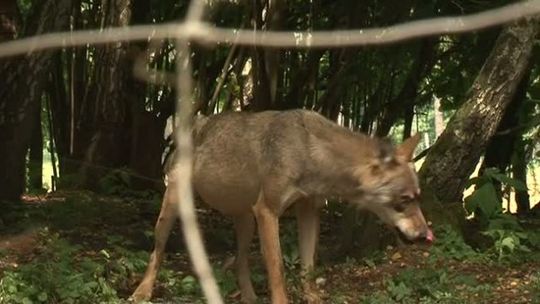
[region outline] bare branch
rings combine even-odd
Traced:
[[[310,31],[264,32],[258,31],[256,35],[252,30],[243,30],[220,28],[196,20],[189,23],[133,26],[128,28],[114,28],[103,30],[97,30],[54,33],[17,40],[0,44],[0,57],[11,56],[17,54],[23,54],[39,50],[91,44],[99,44],[123,41],[127,41],[174,38],[179,37],[203,42],[224,43],[231,43],[235,41],[243,45],[254,45],[272,47],[295,48],[320,47],[341,47],[359,45],[369,45],[393,43],[410,39],[441,34],[454,34],[483,29],[489,27],[503,24],[511,21],[540,13],[540,0],[530,0],[509,5],[484,12],[460,17],[442,17],[409,22],[387,27],[366,29],[326,31]],[[195,10],[189,16],[201,14]]]
[[[189,43],[187,36],[183,36],[181,31],[177,31],[176,39],[177,60],[176,64],[177,76],[177,103],[176,114],[178,126],[175,130],[175,139],[178,149],[179,156],[173,172],[178,189],[174,189],[179,197],[178,208],[183,228],[183,232],[189,254],[203,291],[208,303],[217,304],[223,303],[218,286],[214,277],[202,239],[194,206],[192,184],[193,149],[191,133],[191,124],[193,108],[193,92],[192,69]],[[195,27],[204,12],[204,0],[192,0],[188,12],[187,24],[188,28],[193,22]]]

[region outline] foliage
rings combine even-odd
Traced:
[[[532,277],[531,282],[529,286],[529,291],[530,291],[532,295],[532,299],[534,303],[539,303],[540,301],[540,272],[536,272]]]
[[[495,184],[496,182],[501,183],[508,187],[521,191],[526,191],[527,187],[523,182],[509,177],[504,174],[500,173],[498,169],[494,168],[486,168],[482,176],[473,178],[468,181],[467,188],[475,184],[476,188],[472,194],[465,198],[465,208],[470,214],[474,213],[477,218],[485,223],[499,216],[502,212],[502,194],[496,189]]]
[[[483,259],[483,256],[466,243],[461,234],[453,229],[449,226],[442,226],[436,228],[435,234],[437,235],[437,239],[431,249],[431,259],[452,259],[460,261],[471,261]]]
[[[422,269],[408,268],[390,278],[385,279],[384,284],[384,290],[362,298],[361,303],[444,303],[451,304],[469,302],[463,297],[462,290],[473,293],[480,293],[489,291],[489,286],[479,284],[474,277],[467,275],[451,275],[446,270],[438,269]]]
[[[500,262],[516,261],[530,256],[531,248],[539,247],[540,243],[537,234],[533,232],[525,232],[516,217],[507,213],[503,213],[502,206],[502,196],[501,192],[496,190],[495,183],[500,183],[504,185],[508,188],[512,188],[518,191],[526,191],[527,187],[523,182],[509,177],[499,172],[499,169],[487,168],[482,176],[473,178],[469,181],[468,186],[475,185],[476,189],[471,195],[465,198],[465,205],[466,209],[470,214],[474,213],[475,217],[480,223],[483,230],[482,234],[488,237],[492,241],[492,245],[488,248],[487,253]]]
[[[133,190],[133,184],[132,177],[136,176],[136,173],[129,169],[125,168],[111,170],[109,173],[99,180],[99,191],[105,194],[110,195],[117,195],[134,197],[141,198],[154,198],[158,195],[156,191],[148,190]]]
[[[297,269],[300,263],[298,243],[296,224],[296,222],[290,221],[284,223],[282,231],[280,236],[280,240],[285,267],[292,270]]]
[[[495,255],[498,261],[513,259],[515,259],[517,253],[524,253],[526,254],[532,252],[526,244],[528,236],[525,232],[519,232],[514,230],[496,229],[492,229],[484,232],[484,234],[490,237],[494,242],[493,246],[490,251]]]
[[[41,235],[45,251],[31,262],[14,269],[5,271],[3,277],[0,281],[0,301],[5,303],[117,303],[117,294],[111,283],[109,275],[118,278],[118,274],[113,270],[107,269],[106,265],[88,257],[79,256],[80,246],[72,245],[61,239],[55,234],[50,234],[46,229]],[[108,260],[114,268],[125,266],[118,260]]]

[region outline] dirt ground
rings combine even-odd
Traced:
[[[529,286],[539,272],[540,263],[533,260],[511,265],[473,261],[461,261],[450,259],[429,259],[432,254],[430,247],[422,245],[398,246],[388,246],[383,250],[368,257],[356,256],[354,251],[345,257],[340,251],[339,240],[339,219],[324,212],[319,255],[319,266],[314,278],[326,303],[357,303],[369,296],[389,289],[388,280],[423,283],[430,275],[437,274],[435,281],[447,285],[446,289],[456,293],[464,292],[460,297],[470,303],[535,303],[537,295],[532,295]],[[47,225],[74,243],[83,245],[89,251],[103,249],[104,236],[113,234],[132,241],[131,250],[150,250],[152,246],[152,229],[159,210],[159,201],[150,203],[130,202],[119,198],[99,197],[95,203],[116,201],[115,205],[129,204],[129,209],[124,206],[114,209],[104,206],[94,214],[86,214],[71,223],[48,216],[43,216],[25,229],[0,235],[0,271],[30,262],[40,253],[39,228]],[[212,210],[198,209],[199,218],[213,266],[222,267],[229,262],[234,254],[234,241],[230,221]],[[168,244],[166,267],[185,275],[192,273],[179,229],[175,229]],[[65,204],[73,193],[59,193],[54,195],[25,197],[25,203],[32,208],[39,208],[48,204]],[[253,255],[251,261],[254,272],[265,275],[256,240],[252,245]],[[294,298],[300,294],[298,282],[294,283],[297,266],[287,267],[287,275],[291,283],[289,289]],[[154,296],[156,303],[162,301],[167,302],[167,286],[162,282],[158,282]],[[125,289],[118,291],[120,296],[127,298],[136,285],[140,275],[134,277]],[[268,298],[264,282],[255,284],[259,297]],[[227,294],[226,302],[237,302],[240,293],[234,290]],[[286,216],[282,222],[284,227],[293,231],[294,220]],[[488,292],[471,292],[471,284],[486,286]],[[467,278],[460,284],[452,278],[457,276]],[[282,246],[287,247],[291,241],[282,240]],[[439,285],[428,285],[425,289],[436,288]],[[404,272],[412,276],[409,280]],[[91,201],[97,198],[92,195]],[[100,212],[107,215],[99,216]],[[74,215],[78,210],[72,210]]]

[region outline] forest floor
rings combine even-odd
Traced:
[[[45,196],[26,195],[24,205],[3,215],[0,227],[0,303],[123,303],[135,288],[144,271],[153,242],[153,226],[159,211],[159,199],[150,197],[131,200],[109,196],[101,196],[87,192],[63,192]],[[518,243],[505,255],[500,247],[484,251],[474,250],[454,233],[442,229],[434,246],[415,245],[407,246],[389,246],[365,256],[356,254],[354,249],[344,256],[339,245],[340,217],[325,211],[323,215],[318,266],[314,276],[325,303],[540,303],[540,261],[537,252],[530,252]],[[153,303],[203,303],[200,290],[194,277],[179,229],[175,229],[168,243],[167,256],[154,293]],[[239,295],[232,270],[226,269],[234,253],[234,240],[231,221],[208,209],[199,209],[199,218],[213,266],[226,303],[239,303]],[[282,222],[282,244],[287,274],[288,288],[294,303],[301,303],[294,221],[289,215]],[[252,246],[253,281],[261,303],[267,303],[266,278],[256,240]]]

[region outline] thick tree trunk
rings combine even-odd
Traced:
[[[50,69],[54,51],[45,51],[15,58],[1,59],[0,65],[0,88],[0,147],[0,200],[18,200],[25,187],[25,175],[26,155],[36,120],[35,116],[40,108],[42,94],[47,80],[47,75]],[[35,35],[47,32],[53,32],[66,29],[68,25],[71,1],[65,0],[44,0],[35,2],[32,8],[32,12],[28,19],[25,35]]]
[[[425,161],[419,173],[423,185],[431,189],[441,202],[455,202],[461,200],[464,187],[475,166],[497,128],[507,106],[511,101],[518,85],[526,71],[531,55],[532,48],[538,31],[538,19],[528,19],[519,21],[507,26],[500,34],[492,51],[476,79],[463,106],[458,110],[427,156]]]

